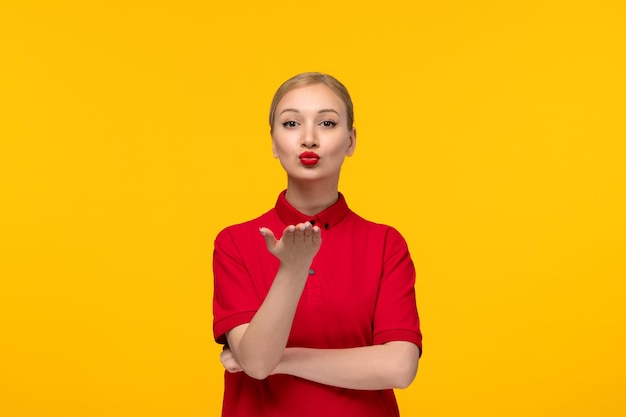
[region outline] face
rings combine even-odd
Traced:
[[[337,181],[344,158],[353,154],[356,144],[356,129],[347,127],[347,113],[342,100],[330,88],[323,84],[315,84],[294,89],[285,94],[276,107],[274,126],[272,131],[273,156],[279,159],[290,180],[328,180]]]

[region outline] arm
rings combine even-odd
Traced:
[[[408,387],[414,379],[417,371],[419,358],[419,348],[411,342],[399,341],[393,341],[385,344],[344,349],[327,349],[287,348],[281,361],[274,371],[275,374],[284,373],[320,383],[344,388],[366,390],[376,390]]]
[[[382,345],[378,345],[345,349],[329,349],[287,348],[281,360],[272,374],[287,374],[324,384],[344,388],[366,390],[376,390],[408,387],[414,379],[417,372],[419,357],[419,348],[411,342],[399,341],[394,341]],[[241,371],[241,367],[234,358],[230,350],[226,349],[221,355],[220,359],[224,367],[232,373]]]
[[[264,301],[250,323],[238,326],[227,332],[226,336],[234,358],[244,372],[255,379],[263,379],[270,375],[282,358],[287,342],[298,303],[306,282],[309,267],[321,244],[320,230],[317,226],[312,228],[309,222],[286,228],[281,239],[277,240],[271,230],[262,227],[261,232],[264,236],[268,250],[280,260],[280,265],[276,276]]]

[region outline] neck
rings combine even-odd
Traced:
[[[312,216],[320,212],[334,204],[338,199],[338,182],[321,184],[319,183],[300,183],[289,179],[285,197],[288,202],[301,213]]]

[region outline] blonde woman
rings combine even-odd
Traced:
[[[224,345],[221,361],[226,370],[223,412],[224,417],[279,416],[300,417],[399,416],[393,389],[407,387],[415,379],[421,350],[421,336],[414,292],[415,272],[405,240],[394,228],[365,220],[350,210],[343,195],[338,190],[340,171],[345,158],[353,155],[357,144],[352,101],[346,88],[332,76],[319,73],[304,73],[288,79],[276,92],[269,112],[273,153],[287,173],[287,187],[278,197],[275,207],[256,219],[224,229],[215,239],[214,262],[214,335],[217,342]]]

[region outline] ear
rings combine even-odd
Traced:
[[[353,127],[350,132],[349,137],[349,145],[346,151],[345,155],[349,157],[353,155],[355,151],[356,145],[356,128]]]
[[[275,142],[272,134],[271,138],[272,144],[272,149],[273,157],[276,159],[278,159],[278,154],[276,150]]]

